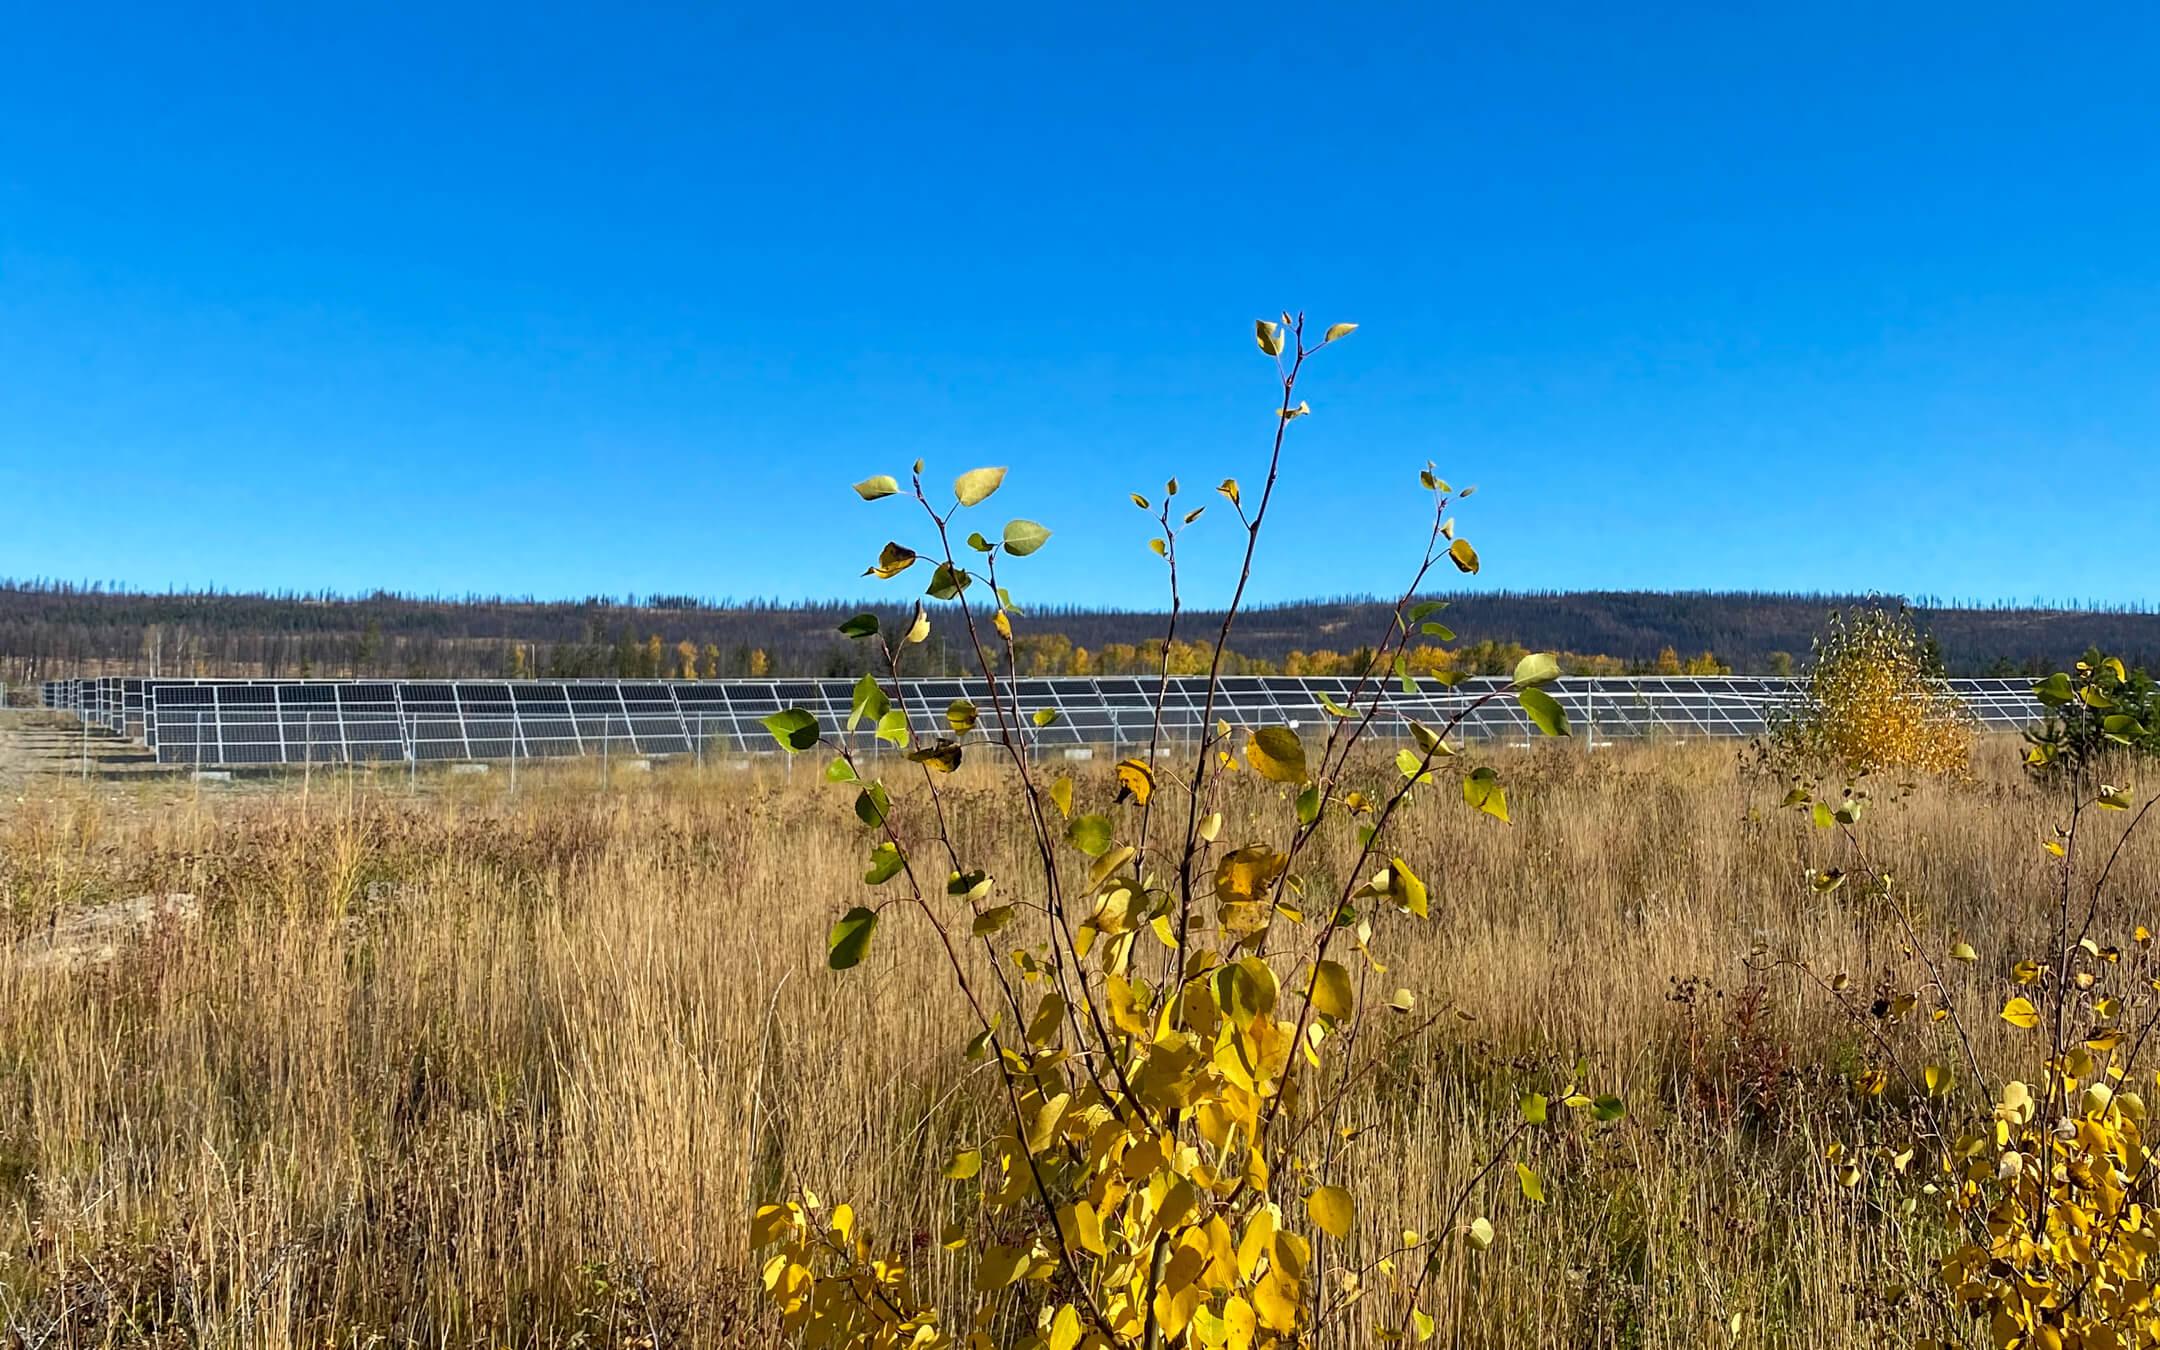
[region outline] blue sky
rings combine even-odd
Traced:
[[[2046,12],[2023,6],[1386,7],[568,8],[564,7],[15,7],[0,60],[0,575],[253,588],[812,597],[868,593],[856,575],[887,536],[920,539],[895,502],[858,504],[846,484],[924,457],[938,480],[979,463],[1012,466],[984,524],[1026,514],[1059,533],[1011,578],[1023,599],[1151,605],[1162,578],[1126,492],[1260,475],[1274,394],[1250,321],[1289,305],[1363,327],[1314,371],[1254,593],[1267,599],[1390,589],[1419,547],[1421,464],[1482,488],[1459,516],[1488,563],[1478,587],[1867,589],[1978,598],[2160,598],[2160,86],[2149,75],[2160,19],[2138,6]],[[1190,535],[1188,599],[1220,600],[1230,580],[1234,522],[1213,511]]]

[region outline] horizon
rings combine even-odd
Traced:
[[[2160,99],[2141,67],[2160,15],[2054,16],[1937,8],[1881,14],[1696,11],[1657,29],[1585,6],[1530,15],[1242,10],[1234,32],[1210,14],[847,16],[279,13],[210,24],[145,6],[118,24],[54,9],[24,15],[0,71],[1,502],[0,571],[232,590],[818,595],[844,590],[885,539],[918,533],[847,485],[926,457],[933,485],[980,463],[1013,467],[980,519],[1040,518],[1056,535],[1010,579],[1021,604],[1162,593],[1163,573],[1124,494],[1260,474],[1275,380],[1250,325],[1286,301],[1361,328],[1311,368],[1253,598],[1391,590],[1416,561],[1420,465],[1487,490],[1460,510],[1489,585],[1560,591],[1779,590],[2160,601],[2160,257],[2160,168],[2144,145]],[[1187,540],[1186,599],[1219,606],[1236,572],[1237,523],[1216,510]],[[2091,544],[2038,548],[2022,536],[2073,519]],[[1251,37],[1294,22],[1295,48]]]
[[[352,606],[373,602],[457,606],[601,607],[631,610],[749,610],[808,611],[876,608],[910,598],[907,593],[801,598],[672,594],[562,595],[403,592],[379,588],[369,591],[268,590],[180,587],[150,590],[117,581],[0,577],[0,593],[81,595],[145,599],[250,599]],[[1499,587],[1488,590],[1429,588],[1414,593],[1417,600],[1518,600],[1640,597],[1843,604],[1886,603],[1923,613],[1991,613],[2080,614],[2133,616],[2160,614],[2160,603],[2138,600],[2113,602],[2011,597],[2000,600],[1812,590],[1725,590],[1701,588],[1678,590],[1603,588],[1563,589]],[[1244,602],[1239,611],[1249,613],[1329,606],[1393,605],[1400,599],[1368,592]],[[1048,601],[1033,607],[1036,613],[1149,616],[1167,613],[1167,609]],[[1188,604],[1181,611],[1189,615],[1220,614],[1222,609]]]

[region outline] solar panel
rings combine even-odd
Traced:
[[[814,714],[828,735],[868,754],[879,753],[871,727],[846,728],[854,681],[843,679],[688,681],[622,680],[128,680],[49,682],[44,692],[53,702],[140,732],[161,763],[217,765],[456,761],[610,754],[653,755],[773,750],[759,719],[798,706]],[[1375,737],[1408,739],[1411,720],[1437,728],[1456,720],[1465,739],[1531,739],[1537,734],[1502,677],[1473,677],[1447,689],[1428,679],[1408,693],[1394,679],[1373,683],[1338,677],[1232,677],[1209,693],[1203,676],[1159,680],[1140,677],[1027,677],[999,682],[997,703],[983,680],[940,677],[900,681],[895,701],[919,730],[943,729],[947,705],[967,698],[981,711],[975,740],[998,733],[1000,704],[1013,734],[1039,750],[1103,746],[1117,752],[1146,743],[1160,702],[1164,734],[1188,740],[1215,721],[1236,727],[1329,725],[1327,702],[1371,712]],[[1595,742],[1664,736],[1730,738],[1761,735],[1805,693],[1802,680],[1736,676],[1563,677],[1547,687],[1577,729]],[[2020,730],[2043,714],[2026,680],[1958,679],[1946,683],[1983,727]],[[1041,710],[1056,714],[1045,726],[1033,720]]]

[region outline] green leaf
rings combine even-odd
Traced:
[[[1543,1094],[1531,1093],[1520,1099],[1519,1106],[1522,1118],[1528,1124],[1545,1124],[1548,1119],[1549,1101]]]
[[[1036,727],[1048,727],[1057,721],[1060,715],[1059,710],[1052,708],[1042,708],[1031,714],[1031,720]]]
[[[1560,677],[1561,672],[1556,657],[1549,653],[1532,653],[1522,658],[1516,666],[1512,681],[1515,686],[1525,688],[1546,684]]]
[[[853,485],[856,492],[865,501],[875,500],[898,493],[901,489],[898,481],[892,475],[875,475]]]
[[[1051,536],[1051,530],[1031,520],[1016,519],[1007,523],[1003,532],[1003,542],[1008,553],[1014,556],[1027,556],[1038,550]]]
[[[891,702],[874,676],[866,673],[858,680],[852,692],[850,713],[845,727],[852,733],[861,723],[868,722],[874,725],[885,716]]]
[[[827,782],[844,783],[857,781],[858,777],[854,769],[845,758],[837,757],[827,765],[823,775]]]
[[[834,970],[846,970],[860,963],[867,952],[878,921],[876,912],[866,907],[858,906],[851,909],[832,925],[828,939],[828,967]]]
[[[846,620],[838,626],[838,632],[851,639],[859,639],[876,635],[879,630],[879,622],[875,615],[867,612],[858,614]]]
[[[1618,1096],[1608,1094],[1597,1097],[1593,1105],[1593,1118],[1602,1122],[1617,1120],[1625,1116],[1626,1110],[1624,1103]]]
[[[937,567],[926,593],[933,598],[947,600],[957,597],[973,579],[963,570],[955,569],[949,565],[941,563]]]
[[[1509,822],[1505,792],[1499,781],[1496,771],[1489,767],[1479,767],[1463,779],[1463,789],[1465,800],[1469,805],[1504,822]]]
[[[900,709],[890,709],[879,716],[875,733],[876,739],[886,742],[904,750],[911,740],[911,731],[907,715]]]
[[[1307,785],[1297,798],[1296,807],[1297,818],[1300,824],[1309,825],[1318,817],[1322,799],[1317,785]]]
[[[800,708],[789,708],[761,719],[761,723],[790,754],[810,749],[817,744],[820,736],[819,724],[814,714]]]
[[[872,851],[870,866],[864,877],[865,883],[879,886],[904,870],[905,859],[899,848],[889,841],[879,843]]]
[[[866,826],[880,827],[890,815],[890,803],[889,796],[881,783],[873,781],[858,795],[855,804],[855,813]]]
[[[2069,702],[2076,696],[2068,675],[2059,671],[2033,687],[2033,695],[2038,701],[2050,706],[2058,706]]]
[[[1007,474],[1006,467],[985,467],[971,470],[959,476],[954,483],[955,496],[962,506],[973,506],[986,499],[998,489]]]
[[[1561,705],[1541,688],[1522,688],[1516,697],[1533,723],[1545,735],[1555,737],[1569,737],[1571,729],[1567,716]]]
[[[1069,822],[1066,833],[1068,841],[1081,851],[1091,857],[1099,857],[1108,851],[1114,840],[1114,830],[1112,822],[1106,816],[1089,814],[1076,817]]]

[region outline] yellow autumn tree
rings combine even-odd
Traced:
[[[1804,693],[1778,726],[1776,738],[1782,747],[1807,758],[1833,762],[1855,773],[1883,770],[1936,774],[1958,773],[1968,766],[1974,735],[1972,719],[1927,659],[1921,640],[1906,610],[1871,604],[1831,614],[1825,633],[1817,639]]]

